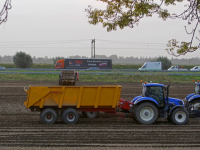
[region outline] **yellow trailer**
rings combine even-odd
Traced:
[[[52,86],[48,87],[44,86],[30,86],[28,89],[24,88],[27,93],[27,99],[24,103],[27,109],[31,109],[33,111],[40,111],[40,117],[42,122],[47,124],[51,124],[56,122],[58,116],[61,115],[62,119],[65,123],[75,123],[78,121],[79,117],[78,111],[85,112],[89,115],[94,116],[100,111],[109,112],[114,112],[118,105],[120,98],[121,90],[121,86],[117,85],[108,85],[104,86]]]

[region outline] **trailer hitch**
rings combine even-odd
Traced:
[[[121,104],[119,108],[120,110],[122,108],[127,101],[125,101],[122,103]]]

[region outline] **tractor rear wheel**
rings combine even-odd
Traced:
[[[77,111],[78,110],[76,110],[72,108],[69,108],[65,110],[62,115],[62,119],[65,123],[70,124],[75,124],[79,119],[79,115]]]
[[[189,115],[187,111],[188,110],[186,110],[183,108],[176,108],[172,111],[171,116],[171,120],[174,124],[178,125],[182,125],[186,124],[189,120]]]
[[[157,120],[158,116],[158,111],[157,107],[154,104],[147,102],[143,103],[142,103],[137,106],[136,107],[133,112],[134,119],[138,122],[142,124],[151,124],[155,122]]]
[[[50,108],[47,108],[43,110],[40,114],[40,118],[43,123],[48,124],[52,124],[56,122],[57,120],[57,116],[58,118],[56,111],[54,109]]]

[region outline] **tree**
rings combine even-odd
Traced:
[[[162,57],[160,56],[154,61],[159,62],[163,63],[162,64],[162,70],[166,70],[172,66],[172,62],[166,57]]]
[[[33,61],[30,55],[25,53],[26,52],[20,52],[22,51],[18,52],[13,56],[13,61],[17,69],[18,68],[31,68],[31,67],[33,63]]]
[[[107,4],[106,10],[96,9],[98,8],[93,9],[90,5],[86,10],[88,19],[90,24],[97,25],[98,23],[102,23],[103,27],[107,27],[107,31],[116,30],[118,26],[121,29],[128,27],[132,28],[139,23],[140,20],[145,17],[150,17],[154,14],[157,14],[159,18],[166,20],[167,18],[176,19],[182,19],[187,21],[189,26],[193,22],[195,26],[190,33],[185,26],[186,34],[192,35],[191,41],[187,42],[182,42],[178,45],[179,42],[175,39],[169,40],[167,45],[168,47],[167,52],[172,55],[177,56],[184,55],[189,52],[193,52],[200,48],[200,44],[195,46],[193,46],[194,37],[199,23],[200,23],[200,0],[162,0],[158,1],[150,0],[98,0]],[[165,5],[166,6],[175,5],[180,2],[186,4],[182,11],[180,14],[170,13],[167,9],[163,9],[162,6]],[[196,38],[199,42],[200,38]]]
[[[7,21],[8,11],[8,10],[12,8],[11,4],[11,0],[6,0],[5,4],[4,4],[3,8],[0,12],[0,26],[2,23]]]

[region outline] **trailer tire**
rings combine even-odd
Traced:
[[[52,124],[56,122],[57,120],[57,116],[58,118],[56,111],[54,109],[50,108],[47,108],[43,110],[40,114],[40,118],[43,123],[48,124]]]
[[[196,100],[195,100],[191,102],[190,101],[190,106],[193,105],[194,105],[194,109],[198,109],[200,106],[200,100],[198,99]]]
[[[186,124],[189,120],[189,115],[187,111],[188,110],[186,110],[183,108],[176,108],[172,111],[171,115],[171,119],[172,123],[176,124],[177,125],[182,125]]]
[[[82,113],[84,117],[92,119],[97,118],[97,117],[99,114],[99,112],[95,111],[94,112],[90,111],[92,112],[89,111],[87,112],[82,112]]]
[[[158,111],[157,107],[153,104],[148,102],[143,102],[145,103],[142,103],[137,106],[133,109],[133,116],[134,120],[135,120],[140,123],[143,124],[152,124],[157,120],[158,116]]]
[[[78,110],[76,110],[72,108],[69,108],[65,110],[62,115],[62,119],[65,123],[70,124],[75,124],[79,119],[79,115],[77,111]]]

